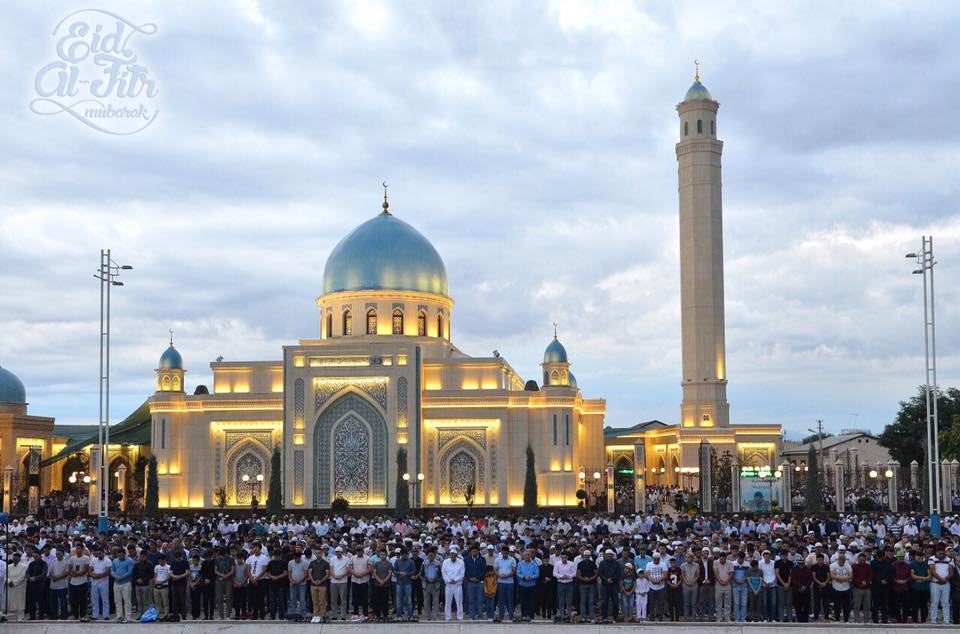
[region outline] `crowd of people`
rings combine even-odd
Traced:
[[[14,520],[5,530],[4,557],[0,564],[0,608],[12,619],[136,620],[152,608],[158,619],[265,619],[363,621],[464,619],[489,621],[620,622],[663,621],[957,623],[960,609],[960,515],[948,518],[940,537],[933,537],[923,515],[880,513],[848,514],[840,518],[793,515],[627,515],[548,513],[534,517],[428,515],[402,518],[337,515],[249,517],[223,513],[142,519],[116,517],[106,532],[98,534],[88,517]]]

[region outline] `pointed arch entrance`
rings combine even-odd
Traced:
[[[368,400],[356,392],[349,391],[329,403],[318,416],[314,432],[315,459],[314,506],[326,506],[339,496],[356,505],[386,505],[387,431],[387,426],[379,410]]]

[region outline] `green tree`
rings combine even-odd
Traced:
[[[894,421],[886,426],[879,439],[880,444],[888,449],[892,458],[900,463],[903,482],[908,482],[910,463],[915,459],[920,466],[918,487],[919,491],[926,491],[927,474],[926,461],[927,449],[926,426],[926,393],[925,386],[919,386],[916,395],[905,401],[900,401],[900,408]],[[953,423],[960,415],[960,389],[952,387],[938,392],[937,404],[940,439],[947,438],[949,442],[956,434]],[[929,508],[929,499],[927,495],[922,495],[924,510]],[[941,453],[942,458],[947,454]]]
[[[476,488],[474,483],[472,481],[466,485],[464,498],[469,510],[473,511],[472,510],[475,500]]]
[[[213,493],[214,502],[218,508],[222,511],[225,507],[227,503],[227,491],[226,486],[221,486],[214,488]]]
[[[828,432],[816,433],[809,435],[805,437],[801,440],[801,444],[806,444],[816,442],[821,439],[825,439],[833,436],[833,434]]]
[[[281,456],[279,448],[275,446],[271,461],[271,468],[266,509],[268,514],[273,515],[281,513],[283,508],[282,481],[282,475]]]
[[[396,499],[396,517],[406,517],[410,511],[410,506],[409,491],[410,485],[403,479],[403,475],[407,472],[407,450],[403,447],[398,447],[396,458],[397,466]]]
[[[939,445],[941,459],[955,460],[954,459],[960,460],[960,422],[958,422],[960,416],[954,415],[948,428],[939,430]]]
[[[822,508],[822,502],[820,476],[817,453],[815,447],[811,444],[808,450],[807,461],[807,470],[805,478],[805,487],[804,494],[805,498],[804,511],[809,514],[816,514],[821,512]]]
[[[139,490],[143,491],[145,486],[146,470],[148,459],[141,454],[137,459],[134,466],[134,480]]]
[[[146,487],[144,503],[144,513],[149,517],[157,516],[159,512],[159,485],[157,471],[157,460],[155,455],[151,455],[149,459],[147,468]]]
[[[526,447],[526,470],[524,487],[523,506],[523,510],[526,515],[532,515],[537,512],[538,504],[538,495],[535,468],[535,457],[531,446]]]
[[[350,504],[348,500],[342,497],[337,497],[332,501],[331,506],[331,511],[338,514],[342,514],[347,512],[349,510]]]

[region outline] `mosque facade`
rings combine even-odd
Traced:
[[[322,293],[317,297],[318,337],[284,346],[281,360],[265,362],[214,362],[211,393],[188,395],[184,390],[186,366],[172,343],[160,358],[155,394],[149,399],[152,422],[151,448],[158,461],[160,505],[171,507],[211,507],[215,492],[224,488],[228,505],[248,506],[254,496],[265,501],[273,451],[281,451],[285,504],[291,508],[323,508],[342,497],[353,507],[394,507],[398,483],[409,488],[414,506],[465,506],[470,495],[478,508],[522,505],[527,446],[533,450],[541,505],[575,506],[579,465],[601,462],[605,401],[583,397],[571,370],[566,350],[556,337],[545,347],[541,382],[523,380],[503,356],[472,357],[459,350],[451,340],[454,319],[445,266],[435,248],[420,232],[390,212],[386,196],[380,213],[349,233],[331,252],[324,271]]]

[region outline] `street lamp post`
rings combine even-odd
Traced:
[[[109,458],[108,454],[109,438],[109,394],[110,372],[110,310],[111,287],[116,286],[123,286],[123,282],[117,280],[121,270],[131,270],[133,266],[117,264],[111,257],[111,251],[107,249],[100,252],[100,268],[94,275],[100,282],[100,360],[98,441],[99,451],[99,463],[97,467],[97,493],[99,500],[97,531],[101,533],[107,531],[107,520],[109,508]]]
[[[920,252],[906,254],[906,258],[915,260],[919,268],[914,270],[913,274],[922,276],[923,284],[923,301],[925,364],[926,443],[926,458],[927,462],[930,517],[930,528],[934,536],[940,537],[940,501],[938,419],[937,402],[938,392],[936,372],[936,341],[934,299],[934,258],[932,242],[932,236],[923,236]]]
[[[255,497],[254,492],[255,490],[259,492],[260,486],[264,480],[264,476],[262,473],[258,473],[253,479],[249,474],[243,474],[241,477],[241,481],[246,485],[250,487],[251,505],[253,509],[253,501],[256,500],[259,504],[259,500]]]
[[[404,473],[402,477],[404,481],[410,488],[410,500],[416,500],[417,486],[421,484],[425,477],[423,473],[417,473],[416,480],[412,478],[410,473]]]

